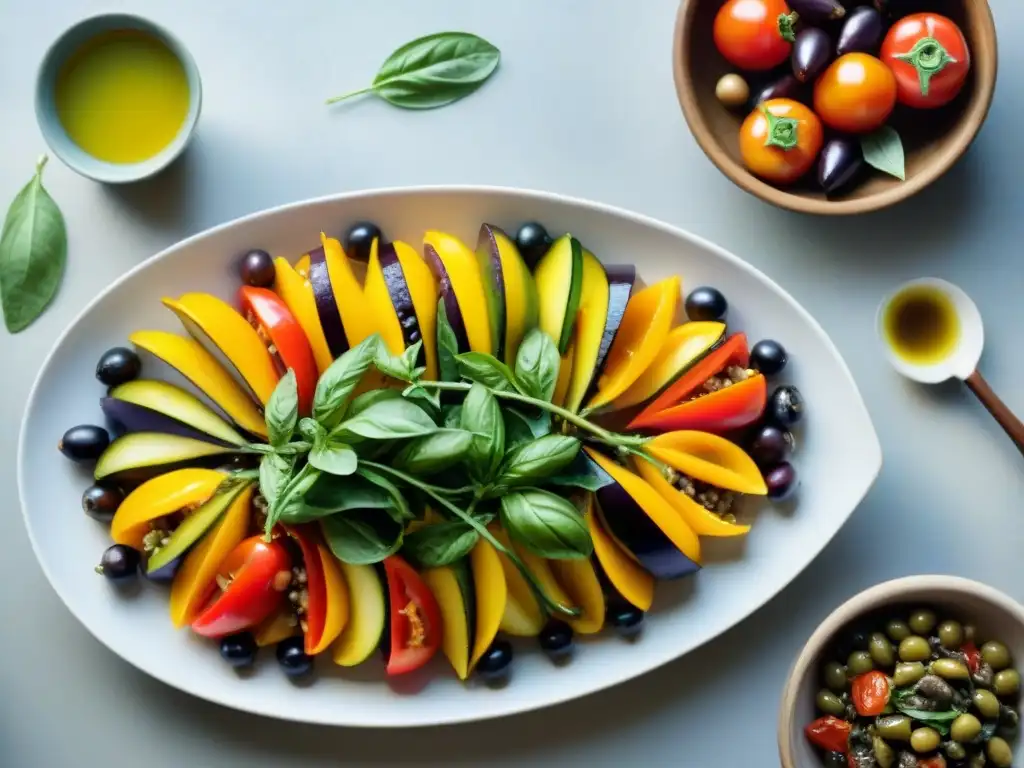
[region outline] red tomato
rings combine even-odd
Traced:
[[[979,670],[981,662],[981,655],[979,650],[973,642],[967,642],[962,645],[960,650],[964,654],[966,662],[971,673],[975,673]]]
[[[851,724],[841,719],[831,716],[826,716],[814,721],[805,728],[805,734],[811,743],[827,751],[848,754],[848,740],[851,730]]]
[[[779,184],[787,184],[797,180],[811,168],[821,149],[823,142],[823,130],[820,120],[810,109],[796,101],[788,99],[773,99],[761,103],[745,120],[740,129],[740,150],[744,163],[751,172],[769,181]]]
[[[270,289],[247,286],[240,288],[239,294],[242,311],[246,318],[257,330],[264,341],[268,342],[272,356],[282,373],[290,368],[295,373],[299,398],[299,413],[304,416],[309,415],[319,374],[312,348],[301,326],[282,299]]]
[[[936,755],[926,759],[918,761],[918,768],[947,768],[947,760],[941,755]]]
[[[292,560],[285,546],[279,541],[266,542],[262,536],[258,535],[244,540],[229,553],[218,569],[217,581],[224,586],[192,623],[192,631],[206,637],[221,637],[247,629],[267,618],[282,602],[290,581]]]
[[[896,79],[891,70],[880,60],[865,53],[850,53],[839,58],[821,75],[815,85],[814,96],[814,109],[823,122],[834,129],[850,133],[865,133],[873,131],[883,125],[895,107],[897,95]]]
[[[952,20],[935,13],[919,13],[905,17],[894,24],[887,34],[881,49],[881,57],[895,75],[900,103],[917,108],[934,108],[947,104],[961,91],[970,69],[971,59],[967,42],[961,30]]]
[[[890,687],[888,677],[882,672],[876,670],[858,676],[852,681],[851,690],[851,698],[858,713],[862,716],[874,716],[882,713],[888,703],[890,696]]]
[[[388,675],[400,675],[420,668],[430,660],[441,644],[442,623],[439,607],[433,595],[417,572],[399,556],[393,555],[383,561],[388,584],[390,612],[391,643],[387,671]]]
[[[789,56],[792,48],[791,43],[784,39],[779,28],[779,17],[790,13],[784,0],[728,0],[719,10],[714,23],[714,41],[721,54],[732,64],[742,69],[755,71],[771,69],[785,61]]]

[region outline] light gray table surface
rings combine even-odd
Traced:
[[[180,162],[158,180],[125,188],[103,188],[51,162],[45,180],[68,220],[69,264],[64,286],[50,312],[21,336],[1,334],[0,467],[4,529],[0,579],[0,765],[9,768],[118,765],[259,767],[391,764],[637,765],[723,768],[776,765],[775,730],[779,690],[803,638],[837,603],[870,584],[901,575],[938,571],[978,578],[1024,600],[1021,457],[986,414],[958,385],[925,391],[899,381],[883,360],[872,329],[876,304],[898,281],[930,273],[957,282],[977,300],[987,324],[986,374],[1012,407],[1024,412],[1024,357],[1021,352],[1024,221],[1021,144],[1024,7],[1018,0],[992,0],[1000,37],[1000,80],[990,117],[973,149],[945,178],[908,203],[876,215],[841,220],[805,217],[774,209],[739,191],[707,161],[688,132],[672,84],[670,52],[677,0],[290,0],[282,3],[245,0],[0,0],[0,199],[5,205],[28,178],[44,146],[32,112],[33,73],[46,47],[64,28],[89,13],[118,9],[144,14],[174,30],[193,52],[204,78],[204,108],[195,142]],[[15,488],[16,436],[29,387],[56,336],[87,302],[127,269],[187,235],[247,213],[303,198],[366,188],[440,183],[479,183],[543,189],[601,201],[649,214],[719,243],[774,277],[816,316],[844,354],[868,403],[883,445],[884,467],[876,485],[844,529],[808,570],[766,607],[708,646],[643,678],[556,709],[470,726],[387,733],[286,724],[225,710],[164,686],[122,662],[77,624],[45,581],[26,539]],[[450,108],[426,113],[403,112],[373,99],[331,111],[322,98],[365,84],[388,51],[411,38],[449,28],[470,30],[493,40],[504,52],[500,73],[479,93]]]

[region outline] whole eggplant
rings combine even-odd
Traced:
[[[853,52],[861,52],[872,53],[876,52],[883,38],[885,30],[885,23],[881,13],[876,9],[870,6],[861,6],[856,8],[847,15],[840,32],[836,49],[838,57]]]
[[[842,18],[846,12],[844,6],[837,0],[788,0],[788,5],[791,11],[796,12],[801,19],[812,22],[823,22]]]
[[[822,189],[828,194],[835,192],[851,182],[858,174],[864,164],[863,153],[860,144],[857,140],[844,137],[836,137],[827,142],[820,154],[818,168],[818,182]]]
[[[755,106],[771,99],[780,98],[787,98],[802,101],[801,95],[803,91],[802,84],[792,75],[787,74],[763,87],[761,91],[757,93],[753,103]]]
[[[795,78],[802,83],[813,82],[825,69],[832,60],[832,41],[829,35],[822,29],[815,27],[808,27],[801,30],[796,36],[791,55],[791,63]]]

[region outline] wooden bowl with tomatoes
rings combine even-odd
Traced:
[[[987,116],[996,82],[998,41],[988,0],[681,0],[675,32],[673,57],[675,85],[686,121],[703,151],[730,180],[751,194],[780,207],[811,214],[848,215],[882,209],[910,197],[944,174],[968,148]]]

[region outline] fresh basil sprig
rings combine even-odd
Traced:
[[[444,300],[442,297],[438,302],[436,325],[438,365],[440,379],[444,382],[460,382],[459,368],[456,359],[458,355],[458,338],[448,318]]]
[[[270,444],[276,448],[280,448],[291,440],[299,421],[299,403],[296,374],[290,368],[278,383],[267,403],[265,411],[265,420],[268,430]]]
[[[517,353],[515,375],[525,395],[550,403],[556,387],[561,362],[557,348],[550,336],[537,327],[526,334]]]
[[[518,390],[519,386],[512,371],[508,366],[491,355],[472,351],[460,354],[456,358],[456,362],[460,375],[467,380],[480,383],[494,390]]]
[[[486,483],[492,478],[499,466],[504,454],[505,446],[504,422],[499,404],[489,389],[480,383],[473,383],[463,403],[461,414],[461,429],[475,434],[466,455],[466,463],[471,477],[478,483]]]
[[[434,422],[418,405],[405,399],[383,399],[374,403],[358,414],[342,422],[332,434],[336,434],[343,439],[352,437],[365,440],[396,440],[414,438],[435,432],[438,428]]]
[[[473,441],[473,433],[460,429],[442,429],[430,435],[424,436],[410,442],[396,454],[392,461],[392,465],[406,472],[420,476],[428,476],[455,466],[462,462]]]
[[[329,430],[342,421],[345,416],[350,397],[375,360],[378,348],[382,343],[379,336],[374,334],[343,354],[328,367],[321,376],[316,386],[312,410],[314,419]]]
[[[560,559],[581,559],[591,556],[593,546],[586,523],[574,505],[564,498],[540,489],[526,489],[509,493],[501,497],[501,521],[504,528],[514,540],[528,550],[541,557]]]
[[[386,516],[382,516],[369,509],[358,509],[338,514],[322,519],[321,526],[325,540],[334,555],[343,562],[355,565],[362,565],[380,562],[400,549],[404,539],[404,525]]]
[[[579,453],[581,445],[578,439],[570,436],[551,434],[519,445],[508,452],[500,468],[496,481],[497,485],[511,486],[536,484],[538,480],[544,479],[557,473],[571,464]]]
[[[429,525],[407,535],[402,551],[420,567],[429,568],[451,565],[467,556],[480,539],[479,533],[462,520],[454,520]],[[493,515],[478,515],[477,520],[483,525],[488,525],[493,519]]]

